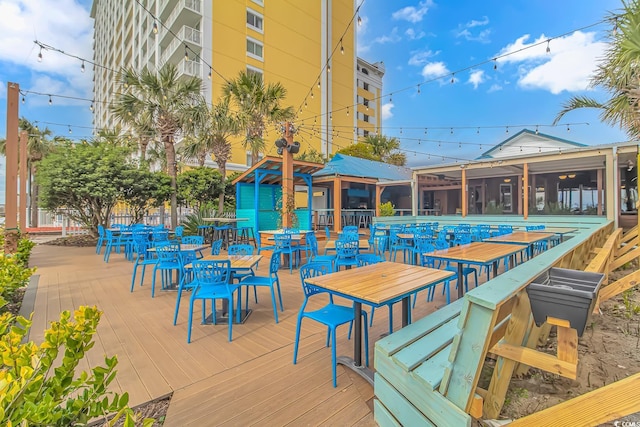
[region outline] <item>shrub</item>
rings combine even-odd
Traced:
[[[117,413],[110,425],[124,415],[124,426],[134,426],[135,420],[133,412],[128,406],[128,393],[120,395],[106,390],[115,377],[117,357],[105,358],[105,366],[97,366],[88,373],[84,371],[77,374],[76,369],[80,361],[94,345],[93,338],[102,313],[95,307],[81,307],[75,311],[72,319],[69,311],[61,312],[60,321],[52,322],[50,328],[45,331],[44,342],[40,345],[30,342],[22,343],[31,328],[31,321],[20,316],[16,317],[6,313],[0,317],[0,354],[4,366],[0,373],[0,425],[32,425],[65,426],[85,424],[93,418]],[[154,421],[146,419],[142,425],[149,426]]]
[[[385,203],[380,204],[380,216],[394,216],[395,214],[395,209],[392,203],[390,201]]]

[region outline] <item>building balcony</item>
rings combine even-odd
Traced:
[[[203,8],[202,5],[202,0],[180,0],[171,12],[164,24],[173,31],[176,32],[183,26],[187,25],[188,26],[200,21],[202,17]],[[160,10],[165,10],[165,6],[164,3],[173,3],[168,0],[164,0]]]
[[[185,53],[184,45],[186,44],[191,50],[199,53],[202,45],[202,32],[188,26],[183,26],[177,34],[177,38],[173,38],[171,42],[163,51],[161,58],[161,63],[168,63],[166,62],[177,63],[182,58],[184,57]],[[190,50],[189,55],[193,54]]]
[[[188,60],[183,59],[179,62],[178,67],[179,77],[185,76],[192,77],[197,77],[202,78],[202,64],[199,62]]]

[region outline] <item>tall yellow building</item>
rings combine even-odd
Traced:
[[[355,0],[288,1],[278,0],[139,0],[94,0],[91,15],[94,19],[94,61],[106,67],[95,69],[94,86],[95,106],[94,123],[97,128],[114,126],[114,120],[107,107],[116,92],[118,82],[113,70],[129,67],[158,69],[167,62],[176,63],[182,76],[200,76],[205,84],[205,95],[208,101],[215,102],[219,99],[225,81],[233,79],[243,70],[262,74],[265,83],[281,82],[289,92],[283,106],[293,105],[297,113],[295,123],[300,130],[295,139],[301,143],[301,152],[312,148],[326,155],[346,146],[362,135],[380,128],[380,101],[372,95],[380,91],[362,89],[355,44],[357,21]],[[228,164],[229,170],[242,170],[250,166],[251,156],[239,140],[233,143],[232,159]],[[265,136],[266,152],[262,155],[276,155],[273,143],[280,135],[276,127],[269,127]],[[189,59],[185,58],[185,44],[189,49]],[[365,106],[368,97],[373,108]]]

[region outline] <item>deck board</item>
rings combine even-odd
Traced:
[[[331,349],[325,346],[326,328],[308,319],[303,320],[297,365],[292,365],[293,347],[298,311],[303,299],[298,273],[282,270],[280,276],[284,312],[278,311],[279,324],[274,321],[270,295],[267,289],[258,289],[259,304],[255,302],[250,288],[249,304],[253,311],[245,324],[233,326],[233,342],[227,342],[227,325],[200,325],[200,302],[195,306],[192,344],[186,343],[189,294],[183,294],[177,325],[172,325],[177,292],[161,291],[159,276],[154,299],[150,298],[152,269],[147,267],[144,284],[129,292],[133,264],[125,260],[122,254],[112,254],[108,264],[90,248],[59,247],[39,245],[34,248],[30,264],[38,267],[39,278],[30,339],[39,343],[49,322],[58,319],[61,310],[73,310],[82,305],[96,305],[104,312],[95,337],[95,345],[81,366],[86,369],[104,364],[104,356],[118,355],[118,374],[110,389],[119,392],[128,391],[132,407],[173,392],[165,426],[226,424],[297,425],[374,425],[370,402],[374,389],[358,376],[338,365],[338,388],[331,386]],[[371,358],[375,341],[388,330],[388,309],[376,310],[374,326],[369,329]],[[426,293],[421,294],[413,314],[414,319],[421,318],[445,303],[438,286],[435,302],[426,303]],[[348,325],[338,328],[338,354],[353,354],[352,342],[347,339]],[[393,308],[396,330],[400,321],[400,303]],[[308,309],[319,308],[326,300],[310,302]],[[266,274],[268,263],[263,261],[257,274]],[[336,303],[351,304],[345,300],[336,298]]]

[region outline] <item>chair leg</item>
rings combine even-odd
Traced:
[[[190,343],[191,341],[192,320],[193,312],[193,307],[194,299],[190,298],[189,310],[188,321],[188,333],[187,342]]]
[[[138,264],[134,265],[132,274],[131,287],[130,292],[133,292],[134,290],[135,284],[135,280]]]
[[[176,306],[174,314],[174,319],[173,323],[174,327],[177,323],[177,320],[179,309],[181,298],[181,291],[179,288],[176,301]]]
[[[389,314],[389,334],[392,334],[393,332],[393,304],[388,304]]]
[[[271,292],[272,306],[273,306],[274,316],[276,324],[278,323],[277,305],[275,295],[275,291],[273,285],[270,288]]]
[[[280,305],[280,309],[282,312],[284,311],[283,306],[282,297],[280,287],[279,279],[276,279],[276,283],[277,289]]]
[[[293,364],[297,364],[297,358],[299,343],[301,324],[302,320],[302,316],[299,315],[297,320],[295,337],[294,344]]]
[[[232,334],[233,314],[233,297],[231,297],[230,299],[229,297],[228,311],[229,309],[228,318],[228,341],[232,343]]]
[[[332,368],[333,384],[334,388],[337,387],[337,383],[336,366],[337,362],[336,361],[336,332],[337,331],[333,330],[332,339]]]

